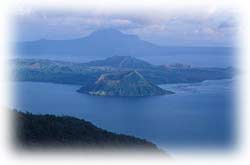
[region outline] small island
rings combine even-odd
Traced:
[[[78,92],[98,96],[153,96],[169,94],[173,94],[173,92],[165,90],[150,82],[143,77],[140,73],[135,70],[131,71],[119,72],[103,74],[99,77],[95,83],[84,86],[79,89]]]

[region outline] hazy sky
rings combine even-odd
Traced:
[[[88,35],[93,31],[105,28],[113,28],[121,31],[125,33],[136,34],[142,39],[161,45],[200,46],[232,46],[236,38],[237,26],[236,20],[234,12],[228,11],[219,11],[215,9],[205,9],[202,11],[187,11],[165,12],[155,11],[133,12],[108,12],[84,11],[34,10],[29,9],[17,12],[15,18],[17,36],[16,40],[20,41],[27,40],[37,40],[42,38],[49,39],[64,39],[79,38]]]

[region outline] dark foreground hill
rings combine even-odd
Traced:
[[[85,86],[84,86],[77,91],[79,92],[86,93],[91,95],[104,96],[152,96],[169,94],[173,94],[173,92],[167,91],[153,84],[148,81],[138,72],[134,70],[134,71],[119,72],[113,73],[103,74],[99,77],[95,83]]]
[[[30,113],[16,112],[15,110],[15,116],[17,135],[17,139],[20,145],[24,147],[39,148],[53,148],[57,147],[81,149],[99,149],[103,150],[114,149],[116,150],[129,149],[137,151],[149,151],[163,153],[157,147],[156,145],[143,139],[138,138],[121,134],[116,134],[97,127],[91,123],[86,121],[85,120],[67,116],[43,115],[35,115]]]

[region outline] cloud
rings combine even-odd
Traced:
[[[59,39],[76,38],[85,36],[98,29],[105,28],[115,28],[124,32],[138,35],[142,38],[158,44],[165,45],[171,43],[171,45],[173,40],[177,44],[188,43],[189,40],[191,45],[197,45],[200,43],[206,43],[208,45],[212,43],[227,43],[232,39],[228,36],[234,36],[237,29],[237,25],[233,14],[229,12],[217,12],[214,8],[213,10],[193,12],[180,12],[164,13],[158,12],[152,13],[148,12],[136,13],[131,12],[121,13],[104,13],[92,11],[51,11],[45,10],[41,11],[25,10],[17,13],[16,18],[16,22],[19,40],[33,40],[42,38]]]
[[[236,27],[236,23],[232,21],[224,21],[222,22],[218,25],[219,30],[220,29],[229,28],[235,28]]]

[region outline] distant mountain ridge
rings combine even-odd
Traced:
[[[221,48],[217,49],[205,48],[198,47],[194,49],[195,48],[184,47],[180,48],[176,47],[166,47],[157,45],[147,41],[141,40],[137,35],[126,34],[114,29],[103,29],[94,32],[87,36],[82,38],[65,40],[52,40],[44,39],[33,41],[19,42],[15,44],[15,54],[20,56],[37,56],[48,55],[55,56],[59,57],[64,55],[77,56],[107,57],[118,55],[121,56],[135,56],[133,57],[148,56],[171,55],[185,52],[186,53],[202,54],[207,53],[213,54],[214,53],[221,52],[230,51],[229,48]]]
[[[124,34],[117,30],[111,29],[103,29],[105,30],[100,30],[93,33],[86,37],[76,39],[66,40],[49,40],[45,39],[34,41],[21,42],[17,43],[16,48],[16,54],[26,54],[24,55],[32,54],[50,54],[57,55],[64,54],[79,55],[98,56],[109,55],[107,56],[118,55],[127,55],[144,54],[149,51],[155,51],[160,48],[160,47],[146,41],[140,40],[136,35]]]

